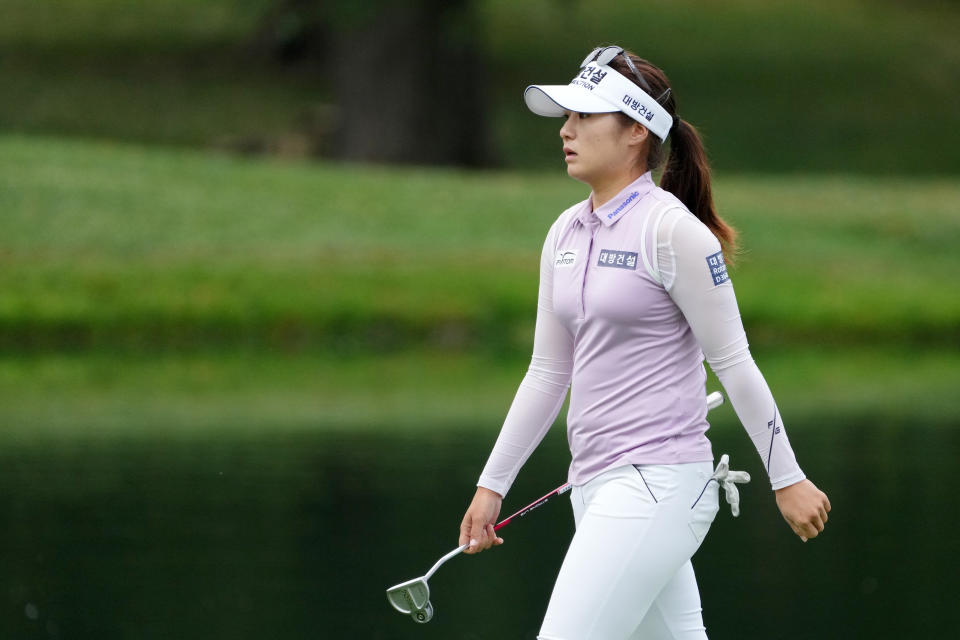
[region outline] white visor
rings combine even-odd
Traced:
[[[529,109],[537,115],[552,117],[562,117],[565,111],[584,113],[605,113],[622,112],[646,127],[662,140],[666,139],[674,120],[667,110],[642,89],[611,67],[593,62],[586,66],[566,85],[531,85],[524,91],[524,99]]]

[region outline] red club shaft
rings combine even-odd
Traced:
[[[567,492],[571,487],[570,483],[566,483],[519,510],[515,513],[504,519],[495,525],[494,530],[497,531],[509,524],[512,520],[521,518],[544,504],[552,498]]]

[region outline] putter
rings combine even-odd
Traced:
[[[428,581],[442,565],[468,548],[468,544],[463,544],[444,555],[422,576],[396,585],[386,590],[387,601],[399,612],[411,616],[416,622],[424,624],[430,621],[435,613],[430,598],[430,592]],[[520,519],[544,504],[552,498],[568,492],[572,487],[569,483],[565,483],[495,525],[494,530],[497,531],[506,526],[514,519]],[[713,409],[723,403],[724,399],[720,392],[713,392],[707,396],[707,410]]]
[[[444,563],[468,548],[469,544],[464,544],[449,552],[438,560],[425,575],[391,587],[386,591],[387,599],[394,608],[401,613],[410,615],[417,623],[428,623],[433,618],[433,607],[429,600],[430,592],[427,581]],[[497,531],[509,524],[512,520],[521,518],[542,505],[552,498],[567,492],[573,487],[569,483],[565,483],[527,506],[496,524],[493,530]]]

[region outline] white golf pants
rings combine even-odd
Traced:
[[[538,638],[542,640],[706,640],[700,598],[690,558],[700,546],[719,508],[719,485],[710,479],[714,471],[710,462],[684,464],[622,466],[606,472],[570,492],[577,528],[559,573]]]

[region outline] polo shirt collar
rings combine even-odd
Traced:
[[[587,224],[590,217],[594,217],[607,227],[611,226],[635,207],[644,196],[657,186],[653,183],[651,172],[648,171],[631,183],[598,209],[594,210],[592,206],[592,193],[581,216],[581,221]]]

